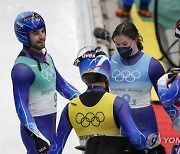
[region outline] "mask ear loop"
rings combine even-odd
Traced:
[[[132,50],[131,55],[133,52],[133,47],[135,43],[136,40],[134,40],[131,45],[130,47]]]
[[[134,46],[135,40],[134,40],[131,45],[130,47],[132,48]]]

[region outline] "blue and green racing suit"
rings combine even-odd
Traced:
[[[23,49],[19,55],[16,60],[13,68],[11,74],[13,86],[14,100],[17,114],[20,120],[21,126],[21,136],[24,144],[27,150],[27,154],[37,154],[36,146],[34,141],[28,134],[26,130],[27,129],[38,137],[46,141],[50,144],[53,140],[56,135],[56,124],[57,102],[57,95],[56,91],[62,96],[69,100],[70,100],[76,97],[80,94],[79,91],[66,81],[59,73],[55,67],[52,59],[48,53],[45,58],[44,52],[39,53],[32,51],[25,47]]]

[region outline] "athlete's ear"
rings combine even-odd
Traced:
[[[135,42],[137,45],[138,39],[138,38],[135,38]]]

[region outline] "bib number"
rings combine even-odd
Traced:
[[[131,105],[136,105],[136,100],[134,99],[132,100],[130,95],[126,94],[125,94],[121,97],[123,98]]]

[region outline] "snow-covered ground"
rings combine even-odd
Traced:
[[[93,27],[92,20],[88,13],[91,12],[90,8],[87,6],[90,4],[90,0],[45,0],[41,1],[33,0],[14,0],[16,1],[9,0],[1,1],[0,10],[0,53],[0,76],[1,74],[0,81],[1,90],[0,93],[0,119],[1,123],[0,132],[0,145],[1,153],[6,154],[25,154],[26,152],[21,140],[19,130],[19,120],[16,113],[15,108],[13,97],[12,85],[11,78],[11,70],[13,66],[15,59],[22,48],[22,44],[18,42],[15,35],[13,26],[16,16],[20,13],[28,10],[32,10],[37,12],[42,15],[46,23],[47,35],[46,47],[49,53],[53,58],[57,69],[64,78],[82,92],[86,89],[85,84],[81,81],[78,70],[74,65],[73,67],[73,62],[76,57],[78,50],[85,46],[90,45],[94,45],[94,39],[92,35],[92,29]],[[73,148],[78,144],[78,140],[73,130],[66,144],[63,154],[81,153]],[[63,96],[58,95],[58,118],[63,108],[68,101],[62,97]]]

